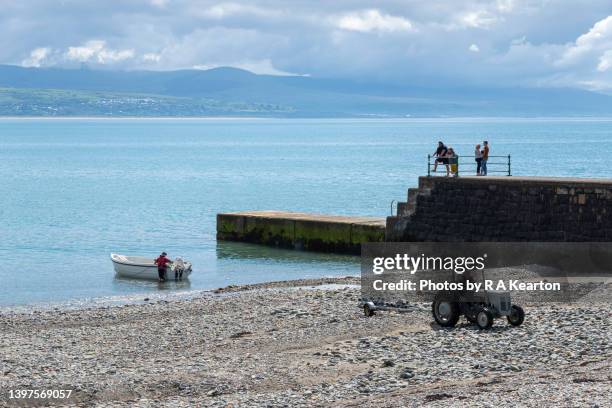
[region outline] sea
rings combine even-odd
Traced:
[[[386,216],[394,210],[394,201],[405,200],[407,188],[416,186],[419,177],[427,173],[427,159],[440,139],[466,160],[459,169],[463,175],[475,171],[470,158],[476,144],[488,139],[492,155],[502,157],[490,160],[489,170],[507,174],[507,155],[511,155],[512,175],[612,178],[612,119],[603,118],[285,119],[0,119],[0,307],[105,304],[168,294],[181,296],[230,285],[303,278],[358,275],[360,270],[359,257],[282,250],[254,245],[215,241],[216,213],[249,210],[281,210],[343,215]],[[163,250],[171,257],[182,256],[194,264],[190,281],[159,283],[116,278],[109,256],[111,252],[155,257]]]

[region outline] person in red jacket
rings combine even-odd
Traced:
[[[160,256],[156,259],[155,260],[155,264],[156,264],[158,268],[158,272],[159,282],[161,282],[165,281],[166,268],[167,264],[171,263],[171,262],[167,257],[166,258],[167,254],[166,252],[162,252]]]

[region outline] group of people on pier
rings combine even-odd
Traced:
[[[441,141],[439,141],[436,150],[433,155],[434,159],[434,165],[433,172],[437,172],[437,168],[440,163],[446,167],[446,176],[458,176],[459,157],[452,147],[448,147]],[[488,141],[483,141],[482,145],[478,143],[475,147],[474,154],[475,152],[476,172],[477,176],[487,176],[487,163],[489,156],[490,149]]]

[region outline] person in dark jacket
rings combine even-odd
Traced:
[[[155,264],[157,265],[158,269],[158,274],[159,282],[161,282],[165,281],[166,271],[166,266],[172,262],[166,257],[167,253],[166,252],[162,252],[160,256],[156,259],[155,260]]]
[[[482,156],[481,165],[481,173],[482,177],[487,175],[487,164],[489,156],[490,149],[489,146],[488,141],[484,141],[483,144]]]
[[[434,167],[433,172],[436,172],[439,163],[444,165],[446,166],[447,174],[449,173],[449,167],[448,160],[446,157],[448,150],[447,148],[442,141],[439,141],[438,144],[437,148],[433,155],[434,159],[435,157],[434,163]]]

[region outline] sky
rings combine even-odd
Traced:
[[[268,0],[230,1],[188,0],[23,0],[0,0],[0,63],[36,67],[79,67],[85,64],[91,68],[133,70],[206,69],[221,66],[234,66],[262,74],[297,75],[419,85],[442,84],[476,85],[480,86],[499,85],[537,87],[570,87],[608,92],[612,90],[612,0],[571,1],[567,0],[432,0],[428,1],[400,0],[363,1],[359,0],[293,1]]]

